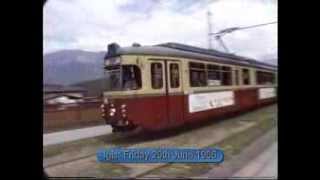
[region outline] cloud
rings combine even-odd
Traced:
[[[277,4],[273,2],[267,1],[256,1],[244,0],[240,1],[234,0],[227,1],[220,1],[216,3],[210,5],[210,9],[213,14],[213,20],[214,32],[228,27],[238,27],[247,26],[269,22],[277,21]],[[241,31],[237,31],[232,34],[229,34],[224,37],[224,40],[230,49],[232,49],[235,53],[253,57],[258,58],[264,54],[277,53],[277,23],[272,25],[264,26],[252,29],[249,29]],[[226,10],[231,13],[225,13]]]
[[[149,45],[167,42],[178,42],[203,47],[207,47],[207,9],[213,13],[212,17],[213,31],[218,31],[225,28],[237,26],[245,26],[263,23],[277,20],[277,2],[262,0],[225,0],[221,1],[203,0],[200,1],[194,0],[115,0],[111,1],[99,0],[49,0],[44,9],[44,20],[43,24],[44,34],[44,53],[50,52],[63,49],[79,49],[95,51],[106,50],[107,44],[112,42],[116,42],[123,46],[128,46],[135,42],[145,45]],[[261,57],[266,54],[277,53],[277,25],[270,25],[259,28],[245,30],[226,35],[223,40],[232,51],[237,54],[257,58]],[[214,47],[218,49],[217,43],[214,43]]]

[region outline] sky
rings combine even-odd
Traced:
[[[78,49],[90,51],[107,51],[107,44],[115,42],[122,46],[130,46],[134,43],[138,43],[142,45],[151,45],[169,42],[173,42],[182,43],[205,48],[208,48],[208,22],[207,13],[209,10],[212,14],[211,18],[212,32],[216,32],[225,28],[234,27],[241,27],[277,21],[278,17],[277,0],[48,0],[43,9],[43,50],[44,54],[60,50],[71,49]],[[267,26],[239,31],[224,36],[223,40],[232,53],[239,55],[258,59],[265,58],[277,58],[277,24],[272,24]],[[213,40],[212,46],[216,49],[223,50],[216,41]]]

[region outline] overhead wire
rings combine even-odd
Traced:
[[[227,28],[215,33],[210,33],[210,35],[218,35],[228,33],[230,33],[234,31],[239,30],[254,28],[267,25],[274,24],[278,22],[277,21],[266,23],[253,25],[242,27],[237,27]]]

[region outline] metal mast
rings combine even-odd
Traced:
[[[211,37],[212,32],[212,28],[211,19],[212,14],[208,9],[207,14],[207,19],[208,23],[207,21],[208,25],[208,49],[212,49],[212,35]]]

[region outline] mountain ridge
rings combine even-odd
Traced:
[[[44,83],[49,84],[53,84],[70,85],[75,83],[84,81],[89,80],[101,78],[103,77],[103,59],[106,52],[102,51],[95,52],[75,49],[73,50],[63,50],[45,54],[43,57],[43,67]]]

